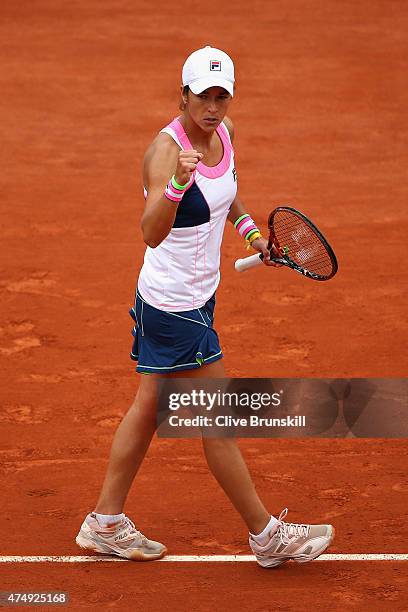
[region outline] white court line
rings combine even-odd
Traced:
[[[89,556],[0,556],[0,563],[34,563],[39,562],[62,563],[101,562],[126,562],[129,560],[118,557],[101,555]],[[166,562],[255,562],[255,556],[251,555],[169,555],[158,561]],[[408,554],[323,554],[315,561],[408,561]]]

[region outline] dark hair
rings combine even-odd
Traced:
[[[188,85],[187,85],[183,87],[182,94],[188,96],[188,94],[189,90],[190,90]],[[179,109],[183,111],[185,109],[185,105],[183,101],[184,100],[181,100],[179,105]]]

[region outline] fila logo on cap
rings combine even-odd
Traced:
[[[224,51],[208,46],[197,50],[190,54],[184,64],[182,70],[182,82],[183,86],[189,86],[193,94],[198,94],[211,87],[223,87],[233,98],[234,90],[234,65],[230,57]]]

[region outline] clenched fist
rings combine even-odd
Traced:
[[[196,169],[198,162],[203,158],[203,154],[198,152],[194,150],[180,150],[179,157],[175,174],[175,179],[180,185],[184,185],[189,182],[192,174]]]

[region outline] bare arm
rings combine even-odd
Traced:
[[[246,211],[242,202],[239,198],[238,193],[232,203],[227,219],[233,224],[237,218],[246,213]],[[234,127],[231,119],[226,116],[223,121],[227,128],[232,142],[233,142],[234,138]]]
[[[241,215],[246,214],[246,211],[242,202],[238,196],[238,194],[237,194],[231,205],[230,210],[227,218],[233,225],[235,222]]]
[[[173,224],[177,210],[177,205],[164,196],[164,190],[177,165],[178,148],[175,142],[171,142],[168,136],[160,134],[149,147],[145,155],[143,163],[143,182],[148,194],[146,199],[145,206],[141,221],[141,226],[145,243],[153,248],[157,246],[168,234]]]
[[[237,191],[237,194],[231,205],[227,218],[233,225],[237,219],[241,216],[247,212],[245,209],[244,205],[240,199]],[[233,142],[234,136],[234,129],[233,124],[230,118],[224,117],[224,122],[229,132],[232,143]]]
[[[237,193],[237,194],[231,205],[227,218],[232,224],[241,216],[247,212]],[[251,245],[253,249],[263,254],[263,262],[267,265],[272,265],[276,266],[277,265],[270,261],[270,253],[267,247],[268,241],[261,237],[254,240]],[[228,117],[224,117],[224,122],[230,134],[231,141],[233,141],[234,135],[234,130],[232,122]]]
[[[195,151],[182,151],[174,141],[166,134],[159,134],[147,150],[143,164],[143,175],[144,185],[148,193],[141,221],[141,226],[145,243],[152,248],[157,247],[168,235],[174,223],[176,215],[178,204],[168,199],[164,194],[165,187],[174,173],[179,184],[187,184],[202,154]]]

